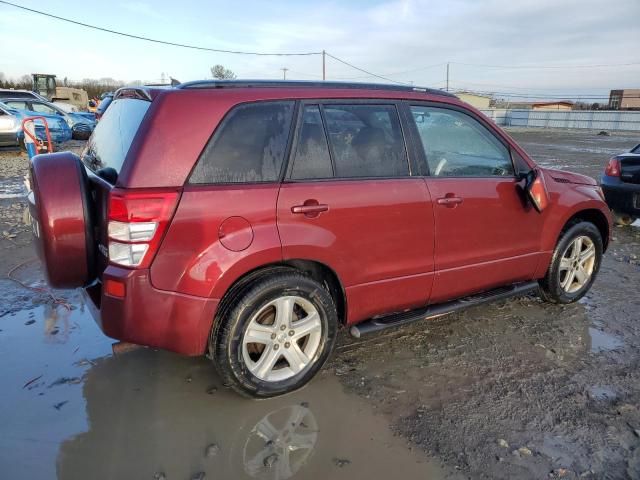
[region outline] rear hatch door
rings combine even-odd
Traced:
[[[134,159],[128,158],[128,153],[143,120],[151,103],[148,99],[138,98],[118,98],[114,100],[110,107],[96,127],[82,155],[82,161],[87,169],[91,187],[93,202],[92,208],[93,228],[98,250],[96,270],[100,278],[108,263],[108,245],[107,236],[109,197],[111,191],[117,184],[118,176],[125,163]]]

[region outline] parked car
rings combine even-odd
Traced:
[[[114,95],[113,93],[106,93],[101,99],[98,105],[95,114],[98,122],[102,117],[113,101]]]
[[[34,92],[26,90],[6,89],[0,89],[0,101],[7,98],[11,98],[30,99],[46,101],[48,100],[46,98]]]
[[[52,115],[44,113],[39,113],[15,108],[0,101],[0,110],[5,113],[0,116],[3,120],[0,129],[0,136],[4,136],[3,146],[23,146],[24,138],[24,134],[22,130],[22,122],[24,118],[35,116],[40,116],[45,118],[53,143],[60,144],[72,139],[72,132],[66,121],[58,115]],[[35,120],[35,131],[36,137],[43,141],[47,139],[43,122],[40,120]]]
[[[640,144],[628,152],[613,157],[608,161],[601,179],[601,184],[607,204],[611,209],[616,223],[620,225],[630,225],[640,217]]]
[[[56,287],[84,287],[90,308],[104,332],[115,339],[191,355],[209,354],[225,381],[242,394],[255,397],[277,396],[301,387],[315,375],[330,355],[339,328],[348,328],[355,337],[511,296],[538,291],[545,300],[563,304],[577,301],[591,288],[610,238],[611,220],[601,189],[591,177],[538,166],[514,140],[474,108],[443,91],[418,88],[342,83],[208,81],[183,84],[171,89],[121,88],[89,141],[81,158],[69,152],[36,157],[33,161],[30,206],[37,246],[49,284]]]
[[[17,116],[1,106],[0,107],[0,147],[14,146],[18,146],[22,137],[21,122]]]
[[[34,99],[22,98],[5,98],[0,101],[8,107],[23,112],[27,115],[31,116],[44,114],[50,116],[62,118],[71,129],[72,134],[72,138],[82,140],[88,139],[96,125],[95,115],[88,112],[67,112],[54,103]]]

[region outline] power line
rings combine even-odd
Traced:
[[[360,71],[368,75],[387,81],[398,84],[405,85],[411,85],[404,82],[400,82],[371,72],[363,69],[341,59],[333,55],[326,51],[326,55],[331,58],[356,70]]]
[[[302,56],[321,55],[322,52],[293,52],[281,53],[261,52],[241,51],[212,48],[166,41],[127,33],[114,30],[89,24],[37,10],[18,5],[4,0],[0,0],[0,3],[33,13],[84,27],[113,34],[144,41],[160,44],[191,49],[205,51],[242,55],[265,56]]]
[[[612,64],[603,64],[581,65],[509,65],[500,65],[480,64],[457,62],[452,61],[450,63],[458,65],[479,67],[511,69],[528,69],[532,68],[539,69],[558,69],[589,68],[614,67],[627,66],[640,65],[640,62],[636,62]]]

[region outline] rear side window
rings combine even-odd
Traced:
[[[190,182],[197,184],[272,182],[278,179],[283,162],[290,131],[294,102],[260,102],[236,107],[225,119],[205,148],[191,176]]]
[[[299,137],[293,161],[291,172],[291,179],[315,179],[330,178],[334,175],[328,145],[323,126],[320,110],[318,105],[311,105],[304,108]]]
[[[331,105],[324,106],[326,124],[334,156],[335,176],[343,178],[364,177],[387,177],[408,176],[409,172],[407,156],[397,111],[394,105]]]
[[[471,176],[514,176],[514,170],[509,151],[487,128],[469,115],[454,110],[434,107],[426,107],[412,106],[411,110],[425,152],[431,175],[456,177]]]
[[[91,170],[96,171],[103,168],[112,168],[119,173],[134,138],[151,102],[144,100],[126,98],[115,100],[97,125],[91,137],[83,154],[83,161]]]
[[[3,103],[12,108],[16,109],[27,110],[29,109],[27,103],[28,102],[18,101],[8,101]]]

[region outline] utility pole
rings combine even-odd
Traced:
[[[283,72],[283,80],[286,80],[286,71],[290,70],[287,68],[281,68],[281,69]]]
[[[326,79],[326,57],[326,53],[324,49],[322,52],[322,80],[325,81]]]
[[[449,91],[449,62],[447,62],[446,71],[446,91]]]

